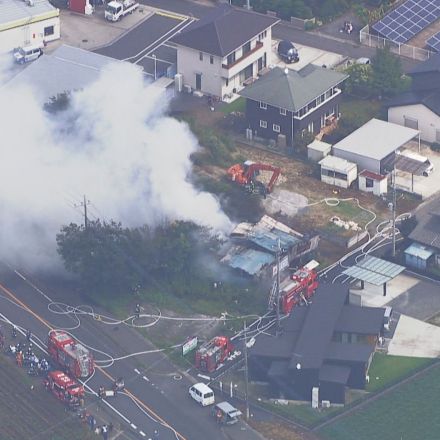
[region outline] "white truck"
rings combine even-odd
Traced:
[[[115,22],[118,21],[127,14],[132,13],[139,7],[139,3],[133,0],[113,0],[106,4],[105,11],[105,18],[109,21]]]
[[[397,151],[397,154],[404,156],[415,161],[420,162],[420,164],[425,166],[425,167],[422,174],[426,177],[434,171],[434,167],[433,165],[428,158],[417,153],[413,152],[409,150],[404,150],[400,151]]]

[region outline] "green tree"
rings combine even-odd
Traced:
[[[345,73],[349,75],[349,77],[344,83],[344,88],[345,92],[349,94],[362,95],[370,96],[372,93],[372,79],[373,71],[371,65],[363,64],[352,64],[345,69]]]
[[[409,84],[408,80],[404,77],[400,60],[397,56],[393,55],[387,47],[383,49],[377,49],[376,54],[372,61],[372,89],[380,96],[391,96],[404,91],[408,88]]]
[[[305,152],[307,145],[309,145],[314,140],[315,136],[314,134],[308,131],[304,131],[302,132],[296,132],[294,136],[293,143],[295,150],[302,153]]]

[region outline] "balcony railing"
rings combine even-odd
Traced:
[[[263,43],[261,42],[256,42],[256,46],[252,49],[236,60],[232,63],[228,64],[222,64],[222,68],[227,69],[229,69],[233,67],[245,59],[258,50],[262,47],[263,47]]]

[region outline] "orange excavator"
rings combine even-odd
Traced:
[[[245,187],[246,190],[251,193],[260,193],[265,197],[267,193],[271,192],[280,174],[281,169],[267,164],[257,163],[251,161],[247,161],[242,164],[236,164],[230,167],[227,171],[228,176],[230,176],[231,180]],[[272,175],[268,184],[266,185],[257,179],[257,177],[260,173],[260,171],[271,171]]]

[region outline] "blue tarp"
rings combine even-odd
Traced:
[[[424,246],[417,243],[412,243],[404,252],[406,254],[423,260],[427,260],[433,255],[434,251]]]
[[[302,243],[300,239],[282,231],[275,229],[271,231],[260,231],[256,230],[252,235],[249,235],[248,239],[258,246],[272,253],[276,253],[278,246],[278,238],[280,242],[281,249],[288,250],[298,243]]]

